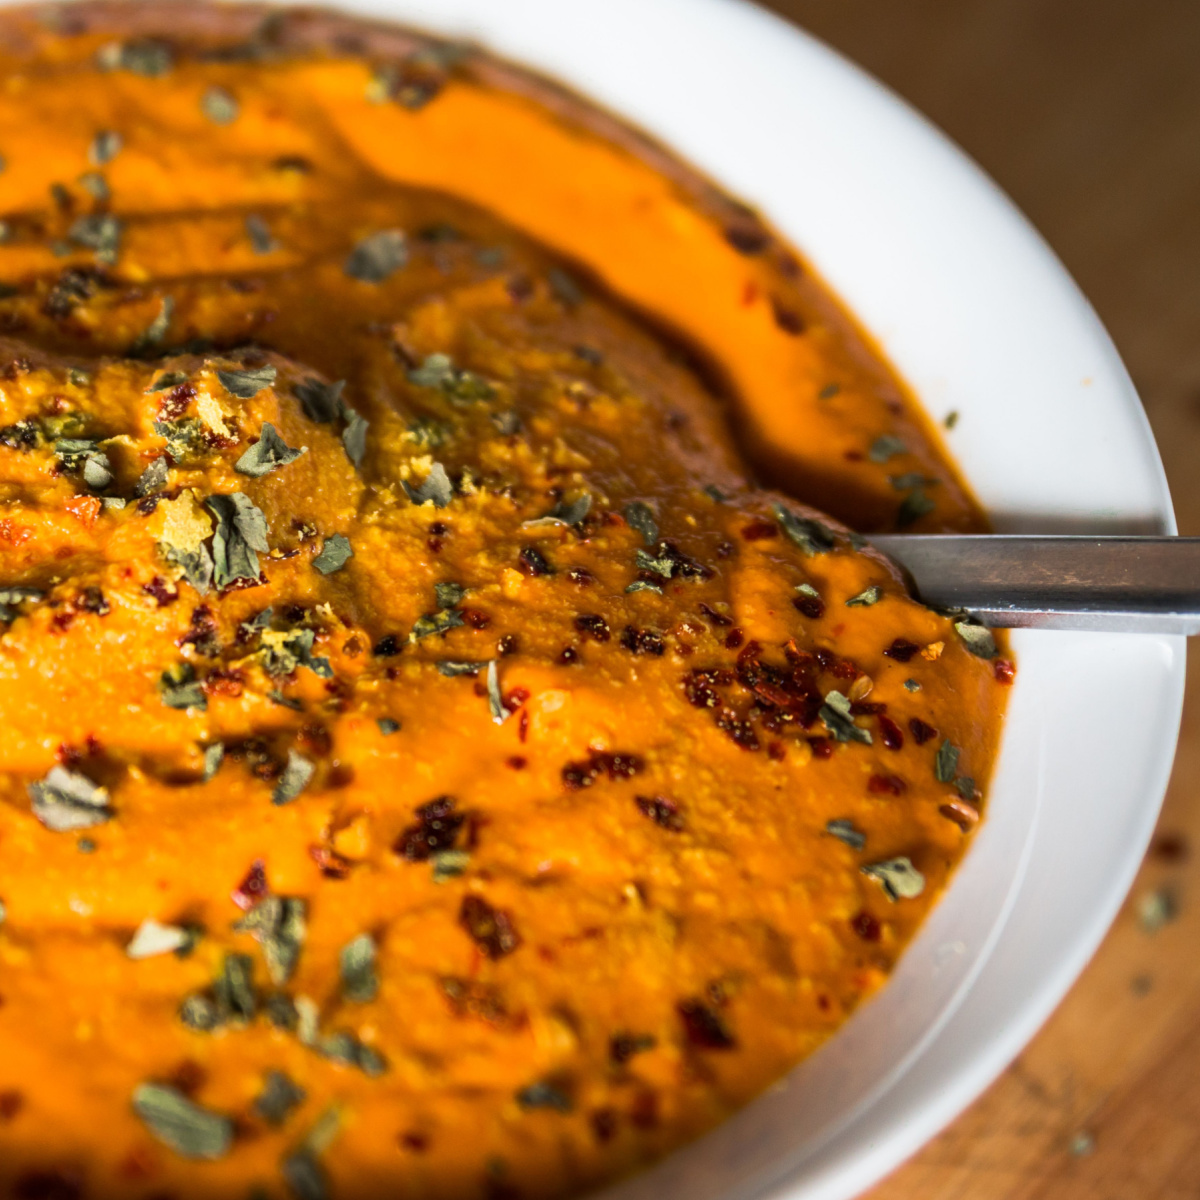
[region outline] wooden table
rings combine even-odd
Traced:
[[[1033,220],[1086,292],[1111,332],[1140,391],[1166,464],[1182,534],[1200,535],[1200,0],[775,0],[772,6],[863,65],[925,112],[983,165]],[[1159,1200],[1200,1197],[1200,852],[1200,744],[1200,655],[1193,655],[1177,761],[1156,840],[1124,910],[1092,964],[1041,1033],[993,1087],[946,1131],[870,1194],[873,1200],[1033,1200]]]

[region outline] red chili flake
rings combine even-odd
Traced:
[[[659,1097],[657,1092],[649,1088],[642,1088],[634,1096],[630,1112],[630,1119],[632,1124],[639,1129],[653,1129],[659,1124]]]
[[[700,613],[712,621],[714,625],[721,627],[730,627],[733,623],[732,619],[717,612],[705,603],[701,602],[698,606]]]
[[[14,1119],[24,1105],[24,1098],[21,1092],[13,1089],[0,1092],[0,1121],[8,1122]]]
[[[430,552],[434,554],[439,554],[444,544],[441,538],[431,537],[427,539],[426,545]]]
[[[860,716],[866,716],[877,715],[886,712],[887,705],[883,702],[876,702],[864,700],[859,700],[851,702],[850,711],[852,715]]]
[[[217,696],[239,697],[243,694],[244,686],[244,676],[237,670],[218,668],[209,672],[203,680],[202,686],[206,695]]]
[[[732,650],[737,649],[742,646],[745,640],[745,634],[739,629],[732,629],[724,640],[725,647]]]
[[[890,774],[873,774],[868,781],[868,791],[873,794],[899,796],[907,790],[907,782],[898,776]]]
[[[562,650],[558,657],[558,662],[563,665],[570,665],[578,662],[580,657],[578,651],[574,648],[568,646]]]
[[[856,463],[863,461],[865,456],[861,451],[852,449],[844,452],[842,457],[847,461]]]
[[[618,1122],[618,1112],[612,1107],[603,1107],[593,1111],[590,1115],[589,1120],[593,1133],[597,1141],[603,1144],[608,1142],[615,1136]]]
[[[1009,686],[1015,681],[1015,665],[1009,660],[999,658],[993,661],[993,670],[996,681],[1002,685]]]
[[[524,704],[529,699],[531,694],[529,690],[523,687],[517,687],[508,692],[504,698],[504,704],[510,713],[514,712]]]
[[[76,614],[73,609],[64,609],[53,616],[51,624],[54,629],[59,632],[65,632],[69,629],[73,622]]]
[[[195,386],[189,383],[183,383],[168,391],[159,404],[159,416],[161,420],[166,421],[175,420],[182,416],[197,393]]]
[[[262,860],[256,860],[244,878],[231,895],[234,903],[246,912],[268,895],[270,890]]]
[[[770,244],[770,236],[765,230],[756,224],[741,223],[736,225],[731,225],[725,229],[725,237],[731,246],[740,253],[747,256],[753,256],[762,252]]]
[[[442,521],[433,521],[428,528],[429,534],[434,537],[444,537],[451,532],[450,526],[446,523]]]
[[[581,587],[590,586],[594,581],[594,577],[586,568],[574,567],[567,571],[567,578],[572,582]]]
[[[330,732],[325,726],[315,723],[309,723],[302,726],[297,737],[298,742],[306,749],[315,755],[324,757],[329,754],[332,748],[332,736]]]
[[[73,770],[83,762],[84,754],[80,749],[67,743],[61,743],[55,751],[55,759],[66,769]]]
[[[685,826],[676,801],[660,796],[651,797],[635,796],[635,804],[640,812],[662,828],[676,832],[681,831]]]
[[[468,895],[463,898],[459,914],[459,923],[486,956],[492,959],[499,959],[515,951],[521,945],[521,939],[513,925],[510,912],[492,907],[483,897]]]
[[[774,761],[783,761],[786,757],[786,749],[783,744],[777,741],[773,741],[767,745],[768,758]]]
[[[903,747],[904,741],[904,735],[900,726],[891,718],[882,713],[877,717],[883,745],[890,750],[897,751]]]
[[[59,1169],[50,1170],[34,1170],[26,1172],[16,1179],[12,1192],[13,1200],[81,1200],[84,1194],[82,1180],[76,1172]]]
[[[712,1008],[698,999],[681,1000],[676,1006],[677,1011],[683,1022],[685,1033],[689,1042],[693,1045],[709,1049],[731,1049],[736,1045],[736,1041],[719,1014]]]
[[[430,1140],[426,1134],[416,1131],[404,1131],[398,1137],[398,1143],[402,1148],[415,1153],[423,1153],[429,1148]]]
[[[496,652],[498,656],[502,657],[511,655],[517,652],[519,648],[519,640],[516,634],[506,634],[499,639],[497,643]]]
[[[518,741],[523,744],[527,741],[530,719],[528,710],[522,710],[518,719]]]
[[[854,931],[862,940],[872,943],[878,943],[881,939],[881,924],[873,915],[865,911],[860,911],[851,920],[851,926]]]
[[[753,522],[741,529],[741,537],[747,541],[755,541],[773,539],[779,537],[779,528],[776,523],[763,520]]]
[[[611,636],[611,630],[606,620],[602,616],[595,614],[582,614],[575,619],[575,626],[576,630],[598,642],[605,643],[609,641]]]
[[[829,739],[824,737],[812,737],[807,739],[815,759],[825,760],[832,757],[834,750],[833,742]]]
[[[586,760],[567,763],[562,769],[561,777],[568,790],[578,790],[592,786],[603,774],[613,781],[630,779],[644,770],[644,761],[637,755],[626,753],[612,753],[592,751]]]
[[[201,1064],[191,1059],[184,1059],[175,1068],[168,1077],[170,1083],[174,1085],[178,1090],[186,1095],[193,1095],[202,1087],[207,1078],[207,1072]]]
[[[771,302],[774,319],[778,327],[786,333],[795,336],[805,332],[805,323],[799,314],[781,304],[778,299],[772,297]]]
[[[857,665],[848,659],[838,659],[834,661],[828,670],[835,678],[846,680],[852,680],[862,673]]]
[[[473,609],[462,609],[461,612],[465,622],[470,627],[477,630],[482,630],[488,628],[492,620],[489,615],[481,611]]]
[[[824,601],[819,597],[802,594],[793,598],[792,602],[794,607],[803,615],[811,619],[819,619],[824,615],[826,608]]]
[[[902,638],[897,638],[883,651],[884,655],[896,661],[903,663],[908,663],[920,649],[919,645]]]
[[[1187,859],[1189,851],[1188,841],[1184,835],[1177,833],[1163,833],[1156,836],[1151,845],[1151,854],[1161,861],[1169,863],[1181,862]]]
[[[508,278],[506,285],[507,292],[514,303],[522,303],[534,294],[534,284],[526,274],[518,274]]]
[[[405,828],[393,846],[393,851],[409,862],[427,861],[434,853],[453,848],[465,819],[464,815],[455,811],[456,801],[451,796],[441,796],[415,809],[417,823]]]
[[[722,708],[717,710],[715,717],[716,725],[724,732],[738,745],[745,750],[754,751],[758,750],[760,746],[757,735],[749,721],[739,717],[729,709]]]
[[[627,625],[622,633],[621,642],[622,647],[634,654],[649,654],[653,656],[662,656],[665,652],[665,644],[661,636],[654,631],[637,629],[631,625]]]
[[[909,728],[918,746],[922,745],[938,735],[938,729],[915,717],[909,720]]]
[[[157,607],[164,607],[176,601],[179,597],[178,589],[173,590],[161,576],[154,576],[149,583],[142,585],[142,590],[153,598],[156,602]]]
[[[510,756],[506,761],[506,765],[511,769],[518,770],[522,770],[526,768],[528,764],[528,760],[523,756]]]
[[[353,864],[346,858],[327,846],[319,844],[311,844],[309,848],[309,854],[320,870],[322,875],[328,878],[336,880],[343,880],[347,878]]]
[[[525,546],[519,553],[517,561],[517,568],[524,574],[529,577],[547,576],[553,574],[553,568],[535,547]]]

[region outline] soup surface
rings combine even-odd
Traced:
[[[19,1197],[561,1197],[620,1176],[707,1130],[817,1047],[885,978],[948,879],[978,821],[1013,670],[985,630],[923,608],[853,531],[981,529],[983,520],[925,417],[800,259],[758,219],[642,137],[561,90],[478,52],[325,13],[185,5],[84,3],[0,13],[0,1191]]]

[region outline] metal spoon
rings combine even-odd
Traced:
[[[868,542],[905,569],[922,601],[939,609],[965,609],[990,626],[1135,633],[1200,634],[1200,538],[1137,536],[948,535],[888,535],[869,536]]]

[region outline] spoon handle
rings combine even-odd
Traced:
[[[868,542],[905,569],[922,601],[936,608],[965,608],[988,626],[1137,633],[1200,634],[1200,539],[1165,536],[871,535]]]

